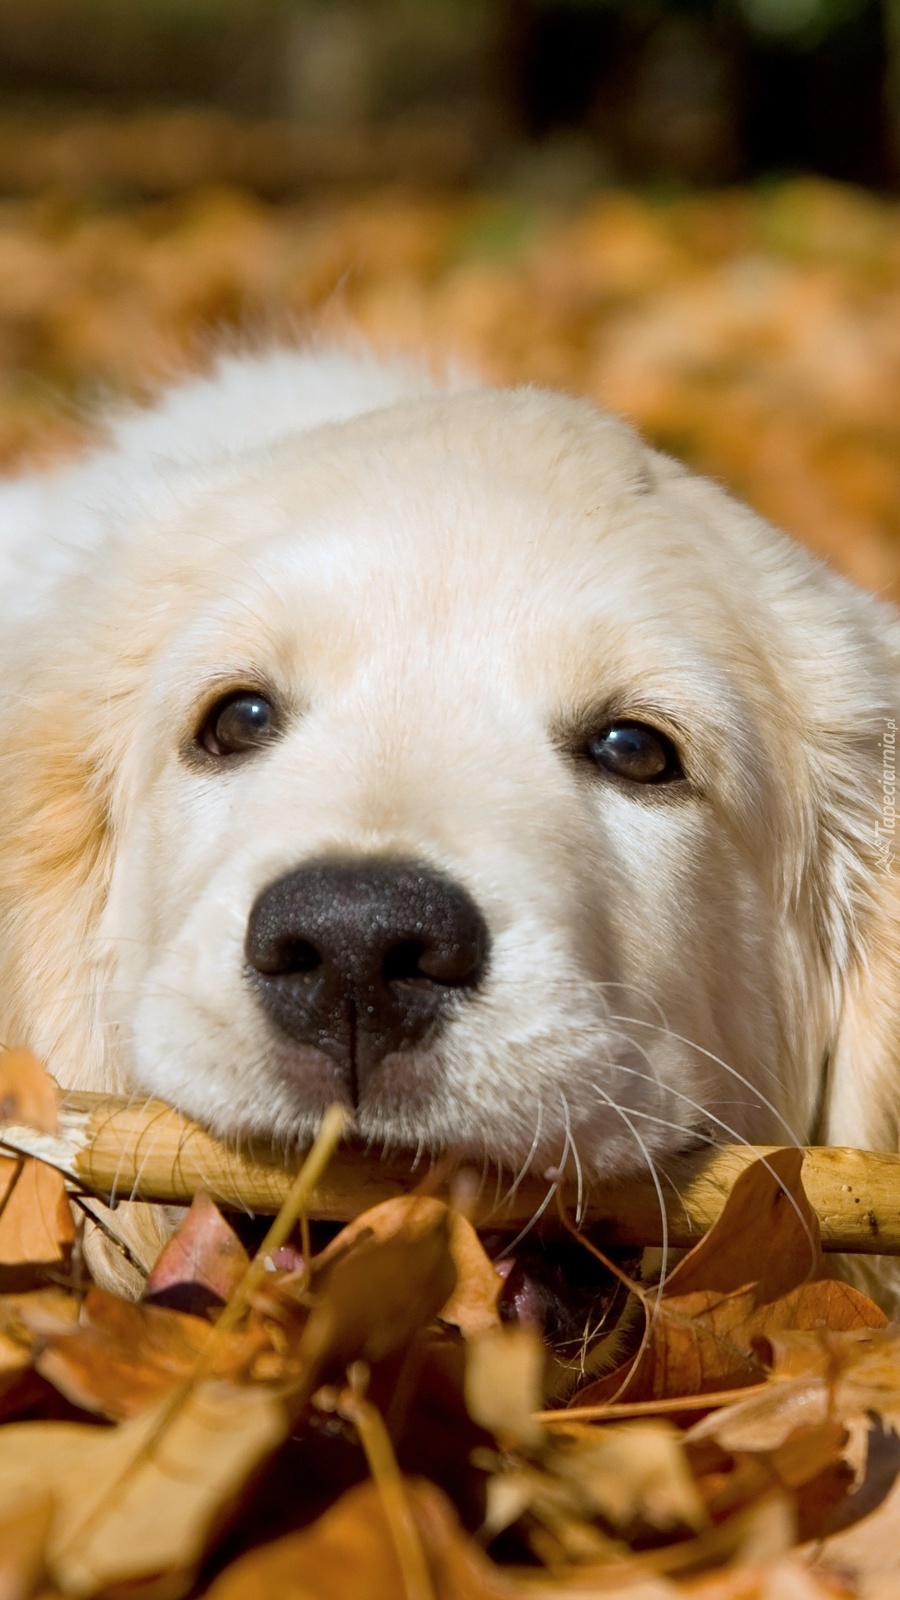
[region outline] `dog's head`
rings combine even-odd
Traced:
[[[533,1156],[615,1174],[698,1139],[807,1137],[840,1111],[845,1142],[866,1136],[865,1118],[891,1118],[886,1019],[897,989],[889,865],[897,648],[893,618],[715,488],[645,448],[628,428],[584,404],[529,390],[424,398],[303,434],[209,470],[174,473],[165,502],[118,526],[7,652],[0,881],[7,1032],[28,1038],[67,1082],[125,1084],[170,1100],[220,1131],[305,1139],[330,1101],[346,1103],[362,1136],[409,1146],[462,1146],[518,1167]]]

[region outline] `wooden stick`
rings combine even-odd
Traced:
[[[240,1156],[161,1101],[134,1103],[112,1096],[70,1092],[61,1099],[59,1132],[51,1136],[21,1125],[0,1124],[0,1144],[9,1150],[38,1156],[63,1172],[75,1187],[107,1198],[186,1204],[198,1189],[205,1189],[226,1208],[263,1213],[277,1212],[287,1195],[301,1159],[286,1164],[262,1148]],[[816,1146],[806,1151],[803,1173],[805,1188],[820,1220],[824,1249],[869,1254],[900,1254],[900,1155]],[[346,1221],[377,1202],[409,1192],[432,1177],[435,1192],[446,1194],[453,1184],[449,1166],[413,1166],[409,1157],[387,1157],[342,1146],[317,1185],[310,1214],[319,1220]],[[712,1225],[741,1170],[774,1147],[729,1146],[667,1161],[664,1184],[670,1244],[688,1246]],[[662,1241],[658,1197],[648,1178],[589,1188],[584,1205],[584,1220],[610,1244],[630,1246],[657,1245]],[[529,1177],[504,1201],[509,1179],[492,1174],[482,1182],[478,1172],[473,1216],[478,1225],[513,1230],[525,1225],[547,1196],[548,1181]]]

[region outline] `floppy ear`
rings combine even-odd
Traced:
[[[770,675],[794,740],[804,753],[794,773],[780,775],[789,784],[788,809],[794,812],[790,861],[782,880],[784,912],[804,927],[809,967],[806,992],[790,1004],[808,1006],[809,1017],[799,1017],[799,1033],[807,1030],[804,1072],[822,1080],[806,1102],[817,1109],[809,1135],[814,1141],[886,1150],[900,1149],[900,788],[900,616],[893,608],[845,581],[796,543],[705,480],[653,451],[650,456],[656,480],[700,521],[767,606],[775,623]]]
[[[809,725],[816,832],[810,876],[814,919],[834,989],[834,1022],[825,1065],[816,1138],[819,1142],[888,1150],[900,1149],[900,809],[897,790],[898,733],[900,729],[900,620],[889,607],[835,579],[832,597],[842,611],[819,641],[823,662],[830,663],[832,698],[825,692],[811,714]]]
[[[14,671],[7,662],[5,734],[0,766],[0,1037],[4,1042],[28,1044],[66,1087],[114,1088],[104,1044],[98,997],[101,977],[93,942],[108,883],[111,844],[103,786],[88,758],[78,686],[82,675],[59,665],[52,670],[44,661],[16,659]]]

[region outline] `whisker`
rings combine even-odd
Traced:
[[[643,1156],[656,1191],[660,1215],[662,1264],[653,1309],[653,1316],[657,1313],[664,1289],[667,1272],[669,1251],[668,1230],[668,1220],[662,1188],[654,1160],[645,1142],[631,1120],[630,1114],[599,1086],[594,1086],[597,1094],[624,1122],[639,1148]]]
[[[537,1124],[532,1142],[531,1148],[514,1181],[503,1198],[502,1204],[509,1204],[513,1199],[530,1168],[539,1147],[542,1124],[543,1112],[542,1103],[539,1099],[537,1109]]]
[[[685,1045],[710,1061],[740,1083],[754,1095],[758,1097],[759,1103],[770,1111],[783,1128],[795,1146],[799,1146],[803,1143],[783,1116],[769,1099],[753,1084],[734,1068],[712,1052],[669,1028],[661,1030],[658,1025],[627,1016],[611,1014],[607,1020],[633,1026],[646,1027],[658,1032],[663,1030],[667,1037]]]
[[[810,1245],[811,1263],[810,1271],[814,1270],[816,1257],[816,1247],[812,1232],[797,1201],[766,1157],[758,1157],[762,1164],[775,1181],[794,1211]],[[721,1128],[731,1141],[749,1147],[749,1142],[726,1122],[679,1090],[666,1086],[665,1092],[682,1101],[699,1113],[701,1117]],[[660,1087],[659,1079],[610,1058],[609,1064],[613,1069]],[[613,1109],[620,1109],[612,1101]],[[799,1147],[799,1142],[794,1140],[795,1147]],[[604,1092],[598,1089],[597,1092],[603,1096]]]

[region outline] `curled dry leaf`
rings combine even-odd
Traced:
[[[297,1345],[297,1402],[302,1403],[319,1384],[331,1379],[341,1380],[349,1364],[360,1359],[371,1366],[397,1355],[435,1318],[448,1301],[456,1284],[456,1270],[450,1248],[453,1213],[439,1201],[414,1202],[394,1212],[388,1228],[379,1217],[371,1231],[364,1226],[352,1234],[345,1248],[321,1255],[314,1265],[311,1313]],[[333,1242],[337,1246],[348,1229]]]
[[[191,1373],[211,1334],[210,1325],[203,1319],[150,1305],[130,1303],[97,1287],[90,1289],[83,1307],[80,1326],[49,1337],[35,1362],[37,1370],[76,1406],[114,1420],[138,1414],[173,1389]]]
[[[781,1329],[837,1327],[882,1327],[885,1316],[865,1295],[849,1286],[821,1279],[823,1264],[817,1219],[803,1190],[800,1176],[802,1152],[786,1149],[754,1163],[739,1177],[718,1221],[701,1242],[676,1265],[655,1308],[645,1348],[637,1361],[627,1362],[577,1393],[572,1406],[596,1405],[620,1396],[633,1400],[696,1396],[759,1382],[767,1375],[759,1341]]]
[[[410,1600],[378,1489],[368,1482],[348,1492],[308,1530],[288,1536],[237,1561],[208,1591],[207,1600],[328,1600]],[[449,1502],[433,1484],[421,1479],[406,1479],[403,1488],[427,1564],[430,1593],[415,1600],[522,1600],[525,1591],[541,1600],[541,1591],[526,1591],[492,1564],[463,1532]]]
[[[0,1050],[0,1123],[17,1123],[28,1124],[46,1133],[52,1134],[58,1130],[58,1088],[37,1058],[29,1051],[22,1049]]]
[[[466,1405],[473,1422],[492,1434],[504,1448],[538,1450],[544,1441],[544,1430],[535,1417],[543,1402],[544,1377],[547,1357],[543,1343],[533,1327],[511,1325],[485,1330],[471,1340],[467,1347],[464,1387]]]
[[[164,1593],[186,1586],[215,1529],[252,1472],[283,1438],[288,1424],[282,1406],[264,1389],[205,1384],[188,1392],[178,1408],[157,1407],[111,1429],[76,1423],[13,1423],[0,1430],[0,1504],[25,1511],[51,1494],[55,1507],[46,1548],[46,1565],[52,1580],[70,1596],[86,1596],[114,1584],[148,1582],[165,1573]]]
[[[68,1260],[75,1237],[75,1229],[62,1175],[54,1169],[35,1159],[11,1160],[0,1159],[0,1269],[21,1269],[29,1276],[41,1276],[45,1269],[63,1266]],[[22,1275],[19,1270],[10,1274],[16,1278]]]
[[[38,1269],[62,1265],[67,1259],[74,1240],[74,1228],[61,1175],[38,1161],[0,1156],[0,1267]],[[58,1090],[39,1061],[28,1050],[0,1050],[0,1121],[26,1123],[50,1135],[57,1130]]]
[[[440,1310],[441,1319],[456,1325],[467,1337],[499,1324],[498,1303],[502,1280],[484,1250],[473,1225],[458,1212],[427,1196],[410,1195],[391,1199],[370,1208],[345,1227],[313,1261],[314,1281],[354,1245],[370,1240],[404,1237],[412,1240],[435,1226],[439,1218],[443,1218],[448,1229],[448,1247],[456,1275],[455,1286]]]
[[[0,1600],[31,1600],[45,1572],[45,1552],[53,1514],[53,1501],[48,1494],[34,1499],[26,1506],[8,1515],[0,1515]]]
[[[144,1288],[143,1298],[181,1310],[196,1313],[225,1303],[236,1289],[249,1265],[249,1257],[236,1233],[209,1196],[201,1192],[196,1195],[187,1213],[153,1265]]]
[[[855,1419],[873,1414],[900,1425],[900,1329],[891,1326],[832,1332],[827,1329],[787,1331],[769,1340],[775,1363],[766,1389],[715,1412],[695,1425],[687,1436],[691,1442],[714,1438],[725,1450],[773,1450],[799,1425],[815,1426],[833,1417],[848,1426]]]

